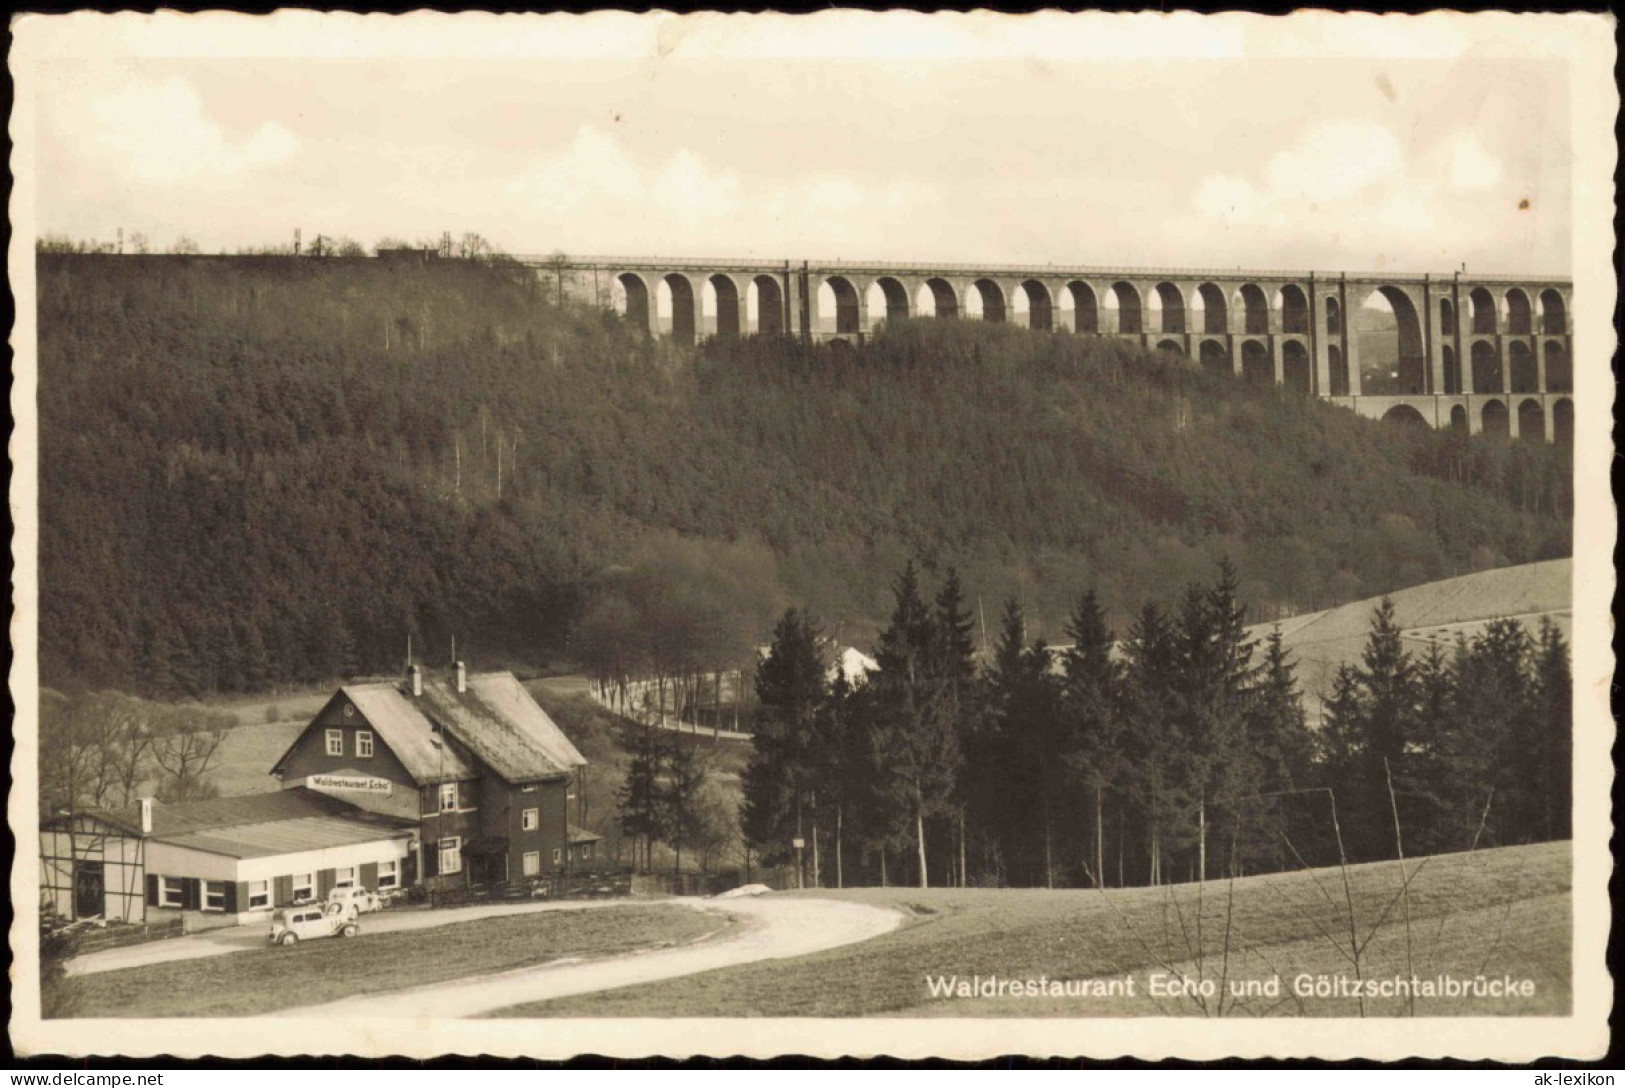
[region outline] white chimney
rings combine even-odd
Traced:
[[[455,680],[456,692],[461,693],[466,692],[466,670],[464,662],[458,660],[455,664]]]
[[[143,835],[151,835],[153,828],[153,797],[143,797],[139,799],[140,829]]]
[[[411,694],[415,697],[421,697],[423,692],[422,683],[422,675],[420,667],[414,664],[408,667],[408,675],[410,683]]]

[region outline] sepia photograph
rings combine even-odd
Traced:
[[[18,15],[12,25],[13,550],[12,1045],[19,1054],[77,1056],[663,1056],[1597,1058],[1607,1049],[1612,543],[1614,24],[1606,15],[779,14],[354,15],[286,12]]]

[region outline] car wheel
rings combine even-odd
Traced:
[[[286,947],[290,947],[296,944],[298,940],[297,935],[290,932],[282,935],[279,941],[279,944]]]
[[[345,925],[341,930],[341,936],[344,938],[351,938],[356,937],[359,933],[359,927],[353,924]]]

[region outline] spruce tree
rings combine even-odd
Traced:
[[[1092,798],[1086,823],[1089,830],[1088,869],[1094,881],[1103,886],[1110,882],[1106,866],[1106,826],[1109,808],[1108,795],[1123,788],[1119,778],[1128,768],[1128,756],[1121,733],[1123,718],[1119,705],[1123,672],[1111,656],[1114,638],[1093,588],[1081,596],[1065,630],[1072,644],[1062,655],[1063,670],[1062,711],[1068,730],[1064,751],[1070,766]]]
[[[804,837],[809,814],[805,811],[813,778],[812,753],[816,717],[825,694],[826,682],[816,622],[793,607],[778,620],[768,653],[758,664],[755,687],[760,710],[760,725],[753,737],[753,750],[742,779],[744,798],[741,816],[745,837],[770,862],[781,861],[791,855],[793,838]]]
[[[1530,718],[1537,734],[1528,741],[1537,769],[1534,785],[1538,799],[1534,836],[1543,839],[1567,839],[1572,833],[1573,716],[1572,705],[1572,681],[1569,648],[1560,630],[1550,619],[1543,619],[1536,647],[1532,691],[1533,713]]]
[[[1414,732],[1405,754],[1391,766],[1408,854],[1423,854],[1457,849],[1447,832],[1451,790],[1447,757],[1460,726],[1453,662],[1438,642],[1432,642],[1416,664],[1417,709]]]
[[[1369,633],[1356,674],[1361,691],[1360,754],[1348,776],[1333,784],[1338,801],[1344,839],[1351,856],[1363,860],[1390,857],[1394,854],[1391,805],[1388,789],[1389,771],[1400,763],[1407,745],[1417,734],[1418,695],[1414,664],[1404,647],[1392,600],[1385,596],[1374,611]]]
[[[1479,845],[1506,845],[1530,839],[1531,814],[1537,807],[1532,767],[1538,754],[1527,750],[1533,706],[1530,663],[1534,644],[1517,620],[1500,619],[1491,621],[1458,657],[1458,698],[1461,726],[1448,757],[1454,796],[1453,809],[1460,849],[1465,849],[1477,833],[1485,799],[1493,788],[1494,796]]]
[[[629,725],[622,744],[631,754],[625,779],[616,795],[622,830],[642,844],[641,858],[637,862],[646,872],[651,862],[653,842],[666,835],[665,808],[661,794],[666,751],[656,734],[656,729],[652,724]]]
[[[1309,784],[1314,739],[1309,730],[1296,677],[1296,667],[1284,645],[1278,625],[1267,638],[1261,673],[1254,688],[1247,715],[1246,740],[1257,774],[1255,798],[1242,806],[1245,822],[1240,845],[1249,866],[1266,860],[1276,868],[1285,867],[1275,832],[1288,806],[1290,793]]]
[[[884,788],[893,809],[905,815],[913,833],[919,887],[929,886],[926,820],[949,811],[961,761],[956,701],[932,669],[933,653],[938,636],[934,619],[921,597],[914,563],[909,562],[894,584],[894,607],[890,623],[880,636],[877,657],[879,668],[871,682],[875,689],[878,762]]]
[[[1142,607],[1124,645],[1125,669],[1122,707],[1128,760],[1137,794],[1133,803],[1136,837],[1144,846],[1146,883],[1163,884],[1170,870],[1164,846],[1173,811],[1170,801],[1170,784],[1183,768],[1184,756],[1172,723],[1176,711],[1175,688],[1180,667],[1180,649],[1174,624],[1155,603]]]

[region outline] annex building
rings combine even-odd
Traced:
[[[247,921],[297,900],[322,897],[335,887],[362,886],[382,891],[399,887],[414,829],[409,822],[369,812],[338,798],[301,789],[165,805],[144,798],[132,811],[83,811],[48,821],[42,827],[42,888],[45,904],[61,917],[149,923],[186,915],[189,929]]]

